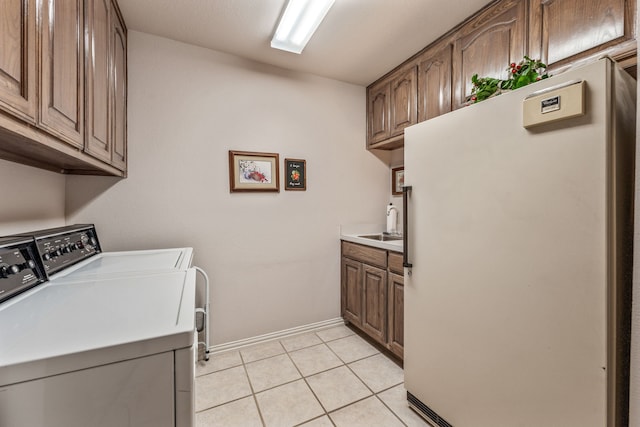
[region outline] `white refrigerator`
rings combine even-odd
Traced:
[[[473,427],[610,427],[627,425],[628,401],[634,160],[635,156],[635,81],[605,57],[590,64],[405,129],[404,149],[406,214],[405,291],[405,384],[409,405],[436,426]]]

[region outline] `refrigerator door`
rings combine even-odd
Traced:
[[[612,67],[607,59],[405,129],[405,183],[413,187],[409,197],[409,262],[414,265],[405,275],[405,385],[408,391],[448,423],[456,427],[559,426],[608,426],[608,388],[616,367],[609,350],[613,337],[607,330],[611,315],[607,302],[612,296],[615,271],[611,261],[614,192],[610,186],[614,175],[610,115]],[[522,122],[522,101],[529,93],[576,78],[586,81],[586,115],[526,130]]]

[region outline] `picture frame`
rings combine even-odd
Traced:
[[[279,153],[274,153],[237,151],[229,150],[229,178],[230,192],[279,192]]]
[[[285,190],[294,191],[306,191],[306,160],[300,159],[290,159],[286,158],[285,161],[284,174]]]
[[[404,184],[404,166],[400,167],[392,168],[391,181],[392,195],[398,196],[402,195],[402,188]]]

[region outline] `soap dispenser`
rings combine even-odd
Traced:
[[[397,220],[398,212],[396,207],[390,202],[386,209],[387,221],[386,232],[389,234],[397,234]]]

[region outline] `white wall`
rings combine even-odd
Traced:
[[[391,177],[392,169],[396,167],[404,166],[404,148],[394,150],[390,152],[390,157],[389,179],[390,187],[392,184],[392,179]],[[399,233],[403,233],[403,223],[402,219],[403,215],[403,197],[393,195],[389,191],[389,203],[391,203],[397,208],[398,214],[398,218],[397,229]]]
[[[65,224],[65,179],[63,175],[2,160],[0,160],[0,182],[2,182],[2,198],[0,202],[0,236],[39,229],[61,226]]]
[[[390,191],[388,155],[380,154],[382,160],[365,150],[365,88],[255,63],[233,56],[137,32],[129,32],[129,177],[124,180],[98,177],[72,176],[67,178],[67,223],[95,222],[105,250],[115,250],[178,246],[194,246],[195,264],[205,268],[212,280],[212,344],[218,344],[339,317],[339,225],[347,223],[385,223],[384,214]],[[280,153],[280,167],[285,157],[307,159],[307,192],[280,191],[276,194],[230,193],[228,178],[228,149]]]

